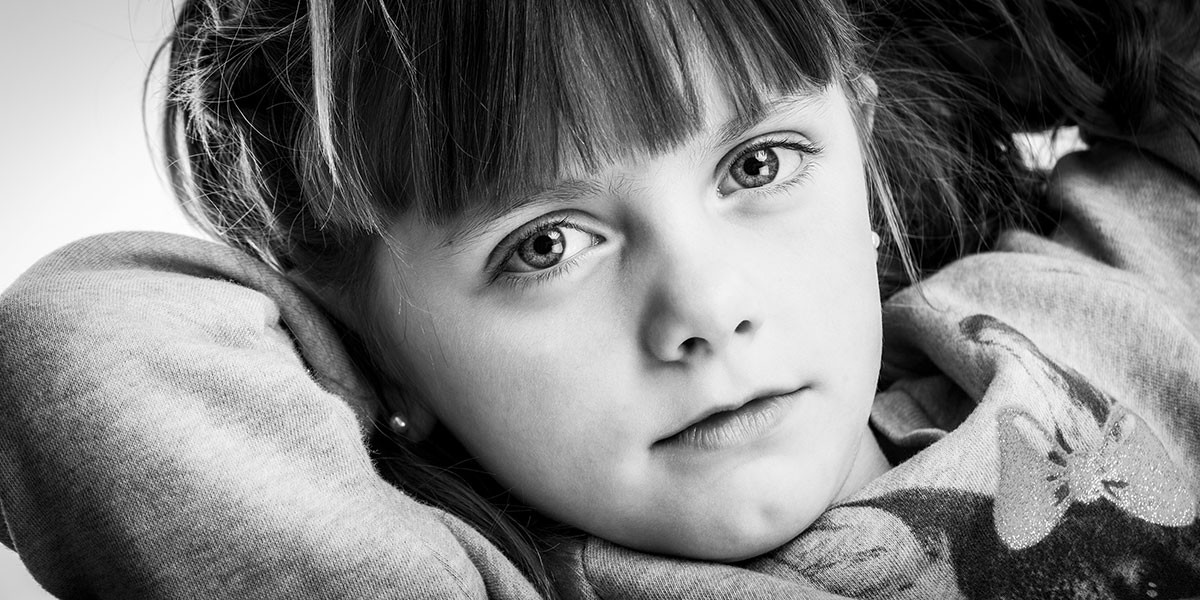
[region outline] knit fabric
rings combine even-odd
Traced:
[[[0,496],[9,544],[48,592],[66,598],[362,598],[537,597],[525,578],[475,531],[445,513],[420,505],[377,477],[364,441],[373,420],[371,394],[321,311],[280,275],[240,252],[209,242],[165,234],[128,233],[99,236],[75,243],[40,261],[0,297],[0,379],[6,411],[0,422]]]

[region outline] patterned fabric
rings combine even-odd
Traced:
[[[1200,521],[1196,521],[1200,482],[1200,187],[1196,175],[1175,167],[1194,164],[1195,148],[1147,145],[1157,156],[1117,143],[1100,141],[1091,150],[1062,159],[1052,178],[1051,200],[1064,216],[1059,230],[1049,239],[1017,231],[1004,236],[997,251],[961,259],[917,288],[904,291],[885,304],[884,391],[878,395],[871,420],[881,437],[914,455],[821,517],[809,530],[782,548],[742,564],[742,586],[758,583],[746,573],[810,585],[844,596],[875,599],[982,598],[1183,598],[1200,596]],[[634,565],[633,553],[592,539],[575,554],[594,585],[624,584],[617,592],[590,597],[720,598],[692,565],[695,588],[666,595],[630,579],[615,554]]]

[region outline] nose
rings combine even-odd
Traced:
[[[736,340],[750,340],[764,323],[759,300],[759,290],[752,285],[745,265],[739,265],[727,248],[710,244],[704,249],[691,252],[682,251],[664,254],[650,286],[642,328],[644,345],[649,355],[663,363],[688,363],[727,350]]]

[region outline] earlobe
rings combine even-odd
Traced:
[[[405,393],[397,387],[389,385],[380,391],[383,413],[388,429],[408,442],[420,442],[428,437],[436,424],[436,417],[419,402],[409,399]]]

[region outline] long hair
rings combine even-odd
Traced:
[[[704,99],[694,76],[697,63],[711,66],[738,114],[754,114],[771,94],[813,85],[844,85],[856,107],[874,101],[874,126],[863,141],[874,225],[885,237],[880,282],[885,295],[968,252],[987,249],[1004,227],[1046,227],[1053,218],[1039,209],[1041,174],[1026,167],[1012,141],[1013,132],[1071,123],[1105,135],[1129,134],[1161,110],[1196,127],[1200,88],[1184,66],[1196,30],[1178,29],[1195,15],[1165,0],[1149,6],[1135,0],[968,0],[949,11],[937,0],[789,0],[703,1],[512,0],[419,2],[408,0],[191,0],[183,2],[166,48],[169,64],[164,118],[167,166],[183,208],[202,229],[311,285],[345,323],[348,339],[382,387],[402,383],[394,367],[377,361],[390,350],[373,325],[380,309],[369,265],[377,245],[390,242],[389,223],[409,210],[435,222],[454,218],[481,219],[502,209],[507,190],[555,176],[565,157],[596,166],[631,152],[668,149],[697,130]],[[443,430],[425,444],[398,444],[377,435],[382,474],[416,498],[457,515],[489,537],[547,596],[554,593],[537,538],[537,514],[504,508],[512,502]],[[996,69],[1007,60],[1020,69]],[[867,80],[879,87],[873,101]]]
[[[1040,204],[1045,174],[1031,169],[1014,147],[1012,134],[1077,126],[1085,138],[1103,137],[1133,140],[1167,124],[1187,132],[1195,150],[1200,150],[1200,6],[1188,0],[853,0],[857,31],[865,45],[863,68],[877,79],[880,95],[874,145],[890,192],[902,212],[904,242],[911,245],[918,278],[963,255],[988,249],[1001,231],[1018,226],[1045,233],[1057,219]],[[886,269],[880,272],[885,295],[911,282],[912,273]]]

